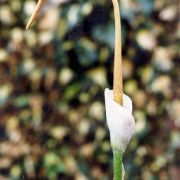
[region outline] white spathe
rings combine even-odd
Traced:
[[[105,98],[106,116],[107,122],[110,133],[110,137],[111,145],[114,150],[118,150],[124,152],[132,137],[135,132],[135,120],[132,114],[132,102],[130,98],[127,95],[123,94],[123,106],[120,105],[113,100],[113,90],[110,90],[106,88],[105,91]]]

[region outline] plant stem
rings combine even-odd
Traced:
[[[122,161],[123,153],[122,152],[117,150],[113,150],[113,155],[114,161],[113,165],[114,163],[114,180],[122,180]]]

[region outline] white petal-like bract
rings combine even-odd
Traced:
[[[112,148],[124,152],[132,137],[135,131],[135,121],[133,116],[132,115],[132,102],[130,98],[127,95],[123,94],[123,106],[120,105],[113,100],[113,90],[105,89],[105,98],[106,114],[107,122],[110,133],[110,137],[111,143]]]

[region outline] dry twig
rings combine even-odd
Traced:
[[[29,29],[33,22],[38,16],[40,12],[40,10],[41,10],[43,6],[46,1],[47,0],[39,0],[32,15],[29,20],[26,26],[26,29]]]

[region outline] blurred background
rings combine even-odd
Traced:
[[[99,1],[91,0],[72,1],[68,0],[51,0],[42,11],[41,15],[30,30],[25,30],[25,26],[36,4],[36,0],[0,0],[0,176],[0,180],[13,179],[35,179],[86,180],[112,180],[113,174],[112,153],[109,141],[109,134],[106,123],[104,104],[104,88],[112,88],[113,78],[114,34],[114,16],[111,0],[103,0]],[[126,171],[126,180],[178,180],[180,176],[180,64],[178,58],[178,46],[177,41],[180,36],[178,6],[178,0],[121,0],[122,27],[123,61],[124,92],[132,98],[134,109],[133,113],[136,120],[136,133],[129,146],[124,156],[124,164]]]

